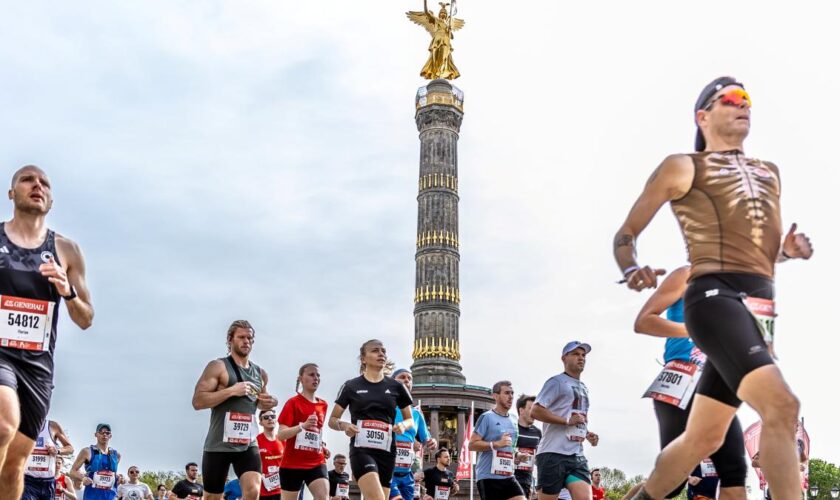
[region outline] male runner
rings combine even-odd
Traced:
[[[330,485],[329,495],[331,500],[349,500],[349,490],[350,478],[349,474],[345,472],[347,464],[347,458],[341,454],[336,454],[333,460],[334,469],[328,473],[328,477]]]
[[[46,420],[36,439],[34,447],[26,463],[24,474],[24,490],[21,500],[54,500],[57,474],[56,462],[63,454],[70,455],[74,452],[74,448],[61,427],[56,421]]]
[[[96,426],[95,437],[97,441],[95,445],[82,449],[77,456],[70,472],[71,478],[75,481],[80,481],[84,488],[83,496],[84,500],[114,500],[117,494],[118,480],[117,474],[119,461],[121,457],[117,450],[110,448],[109,444],[112,437],[110,424],[101,423]],[[84,465],[86,470],[84,475],[80,469]]]
[[[426,492],[423,500],[447,500],[458,493],[459,485],[453,473],[449,468],[451,461],[451,457],[449,452],[446,448],[442,448],[436,451],[435,455],[436,465],[423,471],[423,479]]]
[[[492,395],[495,401],[495,407],[479,416],[469,441],[469,450],[478,452],[475,475],[481,500],[505,500],[510,499],[525,500],[524,492],[514,477],[514,447],[517,441],[518,429],[516,422],[509,413],[512,406],[514,392],[510,381],[499,381],[492,387]]]
[[[3,320],[0,324],[0,500],[19,500],[23,489],[24,466],[47,416],[53,385],[53,361],[59,312],[58,303],[64,299],[71,320],[84,330],[91,326],[94,314],[85,279],[85,263],[78,244],[46,227],[45,219],[53,204],[50,181],[42,169],[29,164],[14,173],[8,195],[14,206],[12,219],[0,225],[0,316]]]
[[[688,500],[714,500],[718,498],[719,485],[721,481],[716,472],[714,466],[711,461],[707,460],[697,466],[690,474],[687,481],[687,495]]]
[[[277,418],[274,410],[264,410],[259,413],[260,423],[263,428],[263,432],[257,436],[257,440],[262,468],[262,482],[260,490],[260,500],[280,500],[280,466],[284,451],[284,442],[277,439]]]
[[[71,480],[68,476],[61,472],[64,462],[64,458],[60,455],[56,456],[55,469],[55,491],[54,500],[78,500]]]
[[[156,489],[157,495],[154,500],[167,500],[168,496],[167,489],[165,485],[163,484],[159,484]]]
[[[191,462],[186,464],[185,469],[186,477],[174,485],[171,491],[169,498],[196,500],[203,498],[204,494],[204,489],[203,485],[197,482],[198,470],[198,464]]]
[[[583,452],[583,442],[588,441],[593,447],[598,445],[598,435],[588,430],[589,394],[587,388],[580,379],[588,354],[591,350],[590,345],[576,341],[565,344],[562,354],[565,372],[548,379],[537,396],[531,412],[532,416],[543,423],[543,438],[539,443],[536,460],[540,500],[554,500],[565,487],[574,500],[589,500],[592,494],[588,464]]]
[[[651,477],[635,496],[642,499],[663,497],[682,481],[701,460],[717,451],[742,400],[757,410],[764,423],[761,437],[762,449],[771,458],[764,464],[774,497],[787,500],[799,497],[798,467],[793,442],[799,402],[785,382],[765,344],[772,339],[774,262],[791,258],[810,258],[813,250],[807,236],[796,232],[796,223],[783,238],[780,216],[780,185],[778,168],[772,163],[744,156],[743,142],[750,130],[751,102],[742,84],[730,77],[720,77],[705,87],[694,105],[697,126],[696,153],[669,155],[655,171],[615,237],[614,254],[629,288],[637,291],[655,286],[665,270],[637,265],[635,241],[662,205],[670,201],[686,241],[691,269],[684,310],[687,330],[697,346],[708,356],[708,364],[698,384],[686,431],[661,452]]]
[[[427,447],[430,451],[434,451],[437,446],[437,441],[429,435],[428,429],[422,411],[417,407],[412,407],[411,411],[415,423],[415,427],[396,437],[397,453],[394,472],[391,484],[390,499],[401,498],[405,500],[413,499],[415,495],[415,482],[413,473],[411,468],[414,460],[414,444],[415,440]],[[410,394],[413,387],[413,380],[411,371],[401,367],[392,374],[392,378],[402,383]],[[395,409],[396,415],[395,424],[403,421],[401,412]]]
[[[517,481],[521,486],[526,497],[530,499],[533,488],[533,471],[535,460],[535,454],[543,433],[535,426],[531,411],[536,397],[523,394],[517,399],[516,405],[518,416],[518,436],[515,461],[516,467],[514,475]]]
[[[261,466],[259,454],[255,439],[256,431],[255,414],[257,410],[270,410],[278,404],[277,399],[267,393],[268,373],[249,360],[254,340],[255,331],[248,321],[238,320],[232,323],[227,331],[228,357],[214,360],[207,365],[195,387],[192,406],[197,410],[211,408],[211,418],[209,430],[205,441],[202,468],[205,491],[209,500],[221,500],[229,468],[233,464],[234,471],[239,478],[245,500],[256,500],[260,492]]]
[[[600,469],[594,467],[590,472],[592,483],[592,496],[593,500],[604,500],[605,496],[605,488],[601,486],[601,481],[602,475]]]
[[[124,483],[119,485],[117,491],[117,500],[153,500],[152,492],[149,486],[139,481],[140,472],[138,466],[131,466],[128,470],[128,480]]]

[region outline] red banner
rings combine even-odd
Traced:
[[[801,486],[803,491],[807,491],[809,487],[809,471],[810,439],[807,432],[804,427],[804,418],[797,423],[796,438],[796,448],[798,459],[800,462],[800,469],[802,480]],[[744,432],[744,437],[745,445],[748,455],[753,462],[757,455],[760,463],[760,457],[759,453],[760,447],[761,421],[757,421],[747,428]],[[764,475],[759,467],[753,467],[758,477],[760,488],[765,491],[767,484]]]
[[[466,429],[464,435],[464,439],[460,449],[457,469],[456,474],[456,479],[459,480],[470,479],[472,467],[470,450],[468,446],[472,431],[473,421],[473,414],[472,410],[469,419],[466,425]]]

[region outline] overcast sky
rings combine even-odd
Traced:
[[[254,360],[269,370],[271,390],[283,401],[292,395],[297,367],[312,360],[322,365],[322,397],[332,401],[342,381],[356,375],[358,346],[369,337],[383,338],[399,366],[411,364],[418,148],[413,99],[427,54],[428,34],[403,16],[420,2],[151,1],[3,2],[0,23],[0,165],[7,176],[27,162],[41,165],[52,177],[56,202],[48,223],[83,246],[96,313],[93,328],[82,333],[61,313],[52,417],[69,429],[77,449],[92,442],[96,422],[110,422],[124,461],[148,469],[180,469],[187,460],[199,460],[209,414],[191,409],[192,388],[206,361],[224,354],[225,329],[232,319],[247,318],[257,327]],[[667,155],[693,147],[692,105],[701,88],[714,77],[730,73],[743,81],[754,99],[753,126],[746,153],[776,162],[782,168],[784,225],[797,221],[817,249],[811,262],[790,262],[778,267],[778,349],[782,370],[800,398],[814,456],[839,463],[837,335],[831,292],[837,280],[836,159],[840,42],[832,3],[774,7],[767,2],[510,2],[462,0],[459,14],[467,23],[454,39],[455,61],[464,76],[455,82],[465,93],[465,114],[460,141],[462,362],[469,383],[488,386],[502,377],[513,381],[517,392],[537,392],[543,379],[561,371],[560,348],[575,338],[594,345],[584,377],[592,395],[591,428],[602,436],[600,447],[586,451],[591,463],[647,474],[659,445],[651,402],[639,397],[658,370],[662,341],[632,334],[632,320],[646,297],[614,285],[619,275],[611,255],[611,239],[651,170]],[[684,245],[672,215],[665,208],[639,241],[640,261],[670,269],[685,262]],[[336,450],[346,449],[346,439],[329,432],[326,440]],[[746,428],[757,416],[746,408],[739,413]]]

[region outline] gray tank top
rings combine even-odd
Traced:
[[[229,398],[217,406],[211,409],[210,426],[205,442],[204,451],[213,452],[238,452],[247,450],[249,447],[256,446],[257,423],[254,417],[257,407],[256,399],[247,396]],[[249,367],[245,369],[235,364],[231,357],[220,358],[226,368],[228,376],[228,388],[240,381],[252,382],[259,393],[262,389],[263,385],[260,367],[253,362],[249,362]]]

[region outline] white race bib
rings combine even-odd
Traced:
[[[647,390],[643,397],[648,397],[685,409],[690,401],[703,369],[701,365],[690,362],[678,360],[672,360],[665,365],[660,373]]]
[[[493,450],[493,455],[491,469],[491,474],[497,475],[508,476],[513,475],[514,467],[514,457],[512,452],[505,451]]]
[[[97,489],[112,489],[115,483],[115,476],[114,472],[108,471],[98,471],[93,474],[92,482],[93,480],[93,487]]]
[[[42,478],[47,477],[54,477],[55,471],[56,460],[55,456],[49,454],[48,450],[41,448],[35,448],[29,456],[25,467],[27,473],[33,476]]]
[[[743,302],[752,314],[761,332],[765,342],[772,342],[774,338],[775,334],[774,324],[776,315],[775,310],[775,305],[774,300],[751,297],[744,297]]]
[[[584,441],[587,435],[587,426],[585,422],[572,425],[566,425],[566,436],[569,440],[573,441],[580,442]],[[586,415],[586,413],[578,410],[572,410],[570,416],[576,414]]]
[[[714,465],[712,461],[708,459],[703,460],[700,464],[702,478],[711,477],[717,477],[717,473]]]
[[[413,456],[412,443],[398,440],[396,443],[396,456],[395,463],[396,467],[409,468],[413,465]]]
[[[448,500],[450,491],[450,487],[444,486],[435,486],[434,497],[435,500]]]
[[[336,488],[336,496],[342,498],[349,498],[349,484],[343,483],[337,483]]]
[[[518,448],[518,454],[524,455],[519,462],[516,467],[517,470],[527,471],[531,471],[533,469],[535,460],[535,450],[530,448]]]
[[[373,420],[358,420],[357,425],[360,431],[355,437],[355,447],[366,448],[390,451],[392,436],[392,432],[391,425],[386,422]]]
[[[53,315],[55,302],[24,298],[7,295],[0,295],[0,347],[37,351],[45,351],[49,349]]]
[[[295,449],[316,452],[320,452],[321,448],[321,438],[320,429],[317,431],[310,431],[303,429],[296,435],[295,444]]]
[[[275,472],[275,473],[266,476],[265,474],[263,477],[263,483],[266,490],[269,491],[280,490],[280,478],[279,473]]]
[[[224,427],[223,442],[231,444],[248,444],[252,441],[253,415],[247,413],[231,412],[225,413]]]

